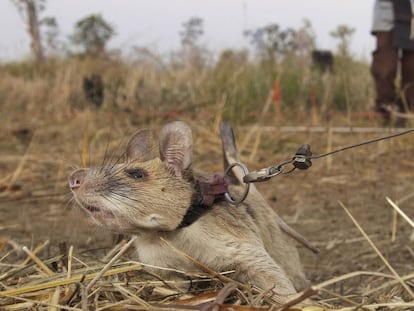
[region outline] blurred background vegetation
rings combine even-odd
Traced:
[[[314,54],[317,49],[315,45],[316,38],[310,21],[305,20],[299,29],[285,28],[275,23],[243,32],[251,45],[249,49],[239,50],[224,50],[217,54],[210,51],[200,43],[203,36],[203,19],[192,17],[182,23],[182,30],[177,34],[181,41],[181,48],[166,55],[160,55],[145,47],[135,47],[128,57],[122,56],[120,51],[107,50],[107,42],[116,35],[116,28],[98,14],[83,17],[74,26],[73,33],[65,40],[60,39],[58,23],[53,17],[42,16],[46,4],[44,0],[12,0],[25,21],[31,39],[32,57],[24,61],[0,64],[0,111],[3,116],[14,111],[31,116],[31,122],[44,122],[45,118],[63,121],[76,110],[97,109],[113,113],[130,113],[143,122],[156,118],[179,117],[184,114],[202,120],[226,119],[236,125],[256,123],[267,124],[286,124],[294,122],[309,125],[328,122],[339,115],[348,126],[372,116],[373,90],[368,63],[354,58],[349,51],[349,46],[354,30],[346,25],[340,25],[330,33],[337,42],[337,49],[330,54],[332,58],[321,62]]]

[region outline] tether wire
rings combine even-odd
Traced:
[[[311,156],[307,158],[309,159],[317,159],[331,155],[344,151],[354,148],[369,144],[388,139],[404,135],[414,131],[414,128],[412,128],[407,130],[389,135],[369,140],[356,144],[337,149],[323,154]]]

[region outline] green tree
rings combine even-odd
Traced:
[[[276,60],[278,56],[284,56],[287,52],[292,50],[293,44],[293,40],[295,33],[294,29],[289,28],[285,29],[281,29],[278,24],[270,24],[263,27],[260,27],[252,30],[248,30],[244,31],[244,36],[248,38],[249,42],[255,47],[257,52],[261,58],[271,60]]]
[[[74,33],[70,36],[70,40],[76,45],[83,47],[83,52],[90,55],[97,56],[104,55],[106,51],[106,46],[108,42],[116,33],[114,27],[107,22],[103,18],[100,14],[93,14],[80,20],[75,24],[75,28]]]
[[[312,51],[315,47],[315,40],[316,36],[312,26],[311,21],[307,19],[303,19],[302,26],[293,32],[292,39],[292,52],[300,56],[306,56],[310,55]]]
[[[179,33],[181,39],[182,49],[178,54],[174,56],[175,62],[183,64],[184,63],[189,65],[190,64],[193,66],[202,67],[206,62],[208,53],[205,47],[200,43],[200,39],[204,33],[203,19],[196,17],[191,17],[186,21],[182,23],[182,29]]]
[[[349,49],[351,40],[353,35],[355,31],[355,29],[346,25],[338,25],[336,29],[330,32],[330,35],[334,38],[339,40],[338,47],[337,45],[338,50],[338,54],[343,57],[349,57],[350,53]]]
[[[201,18],[195,17],[191,17],[189,20],[183,23],[182,24],[183,29],[180,33],[181,41],[183,47],[186,48],[195,48],[198,44],[198,42],[200,38],[204,33],[203,25],[203,21]]]
[[[44,46],[46,51],[49,53],[58,53],[58,52],[63,50],[64,43],[58,39],[60,31],[56,20],[54,17],[45,17],[40,21],[40,25],[42,30],[42,42]]]
[[[46,4],[46,0],[10,0],[16,7],[26,27],[31,40],[30,45],[33,56],[36,62],[41,62],[45,57],[45,50],[58,51],[58,44],[57,37],[59,33],[57,21],[54,17],[40,17],[45,8]]]

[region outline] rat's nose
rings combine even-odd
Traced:
[[[85,169],[78,169],[71,174],[69,178],[69,187],[72,189],[70,190],[75,190],[81,186],[84,182],[87,172]]]

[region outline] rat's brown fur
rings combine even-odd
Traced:
[[[243,203],[235,207],[223,201],[215,204],[205,213],[189,226],[180,227],[181,222],[188,209],[198,196],[194,174],[191,168],[192,144],[191,130],[185,123],[177,121],[167,124],[162,130],[160,136],[160,156],[152,156],[151,151],[152,134],[147,130],[140,131],[131,138],[126,153],[128,158],[125,163],[102,167],[76,170],[70,177],[70,186],[76,200],[90,215],[94,222],[116,232],[133,234],[137,236],[136,243],[139,260],[148,264],[188,271],[195,270],[195,266],[185,258],[171,251],[170,247],[159,238],[164,239],[178,249],[196,259],[215,271],[236,270],[235,278],[242,282],[248,282],[264,289],[272,288],[281,304],[307,284],[293,241],[282,233],[274,219],[277,215],[256,191],[251,192]],[[232,186],[232,193],[236,195],[244,189]]]

